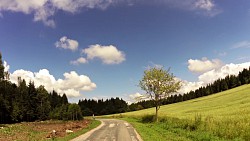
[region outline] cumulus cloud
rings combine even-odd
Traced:
[[[189,0],[191,3],[191,9],[200,11],[203,14],[208,16],[213,17],[221,13],[222,11],[223,10],[219,9],[213,0]]]
[[[204,86],[204,82],[199,82],[201,81],[197,82],[189,82],[185,80],[183,80],[182,83],[182,85],[179,91],[178,92],[178,93],[182,93],[180,94],[190,92],[191,90],[195,90],[202,86]]]
[[[234,49],[239,48],[250,48],[250,41],[243,41],[239,42],[235,44],[234,44],[232,48],[236,48]]]
[[[68,97],[77,97],[81,96],[81,92],[84,91],[91,91],[95,89],[96,88],[96,84],[92,82],[88,76],[83,75],[79,75],[74,71],[64,73],[64,78],[62,79],[58,79],[56,80],[54,76],[50,74],[48,70],[46,69],[39,70],[39,72],[33,72],[21,69],[17,70],[10,74],[10,81],[17,84],[18,80],[18,77],[22,77],[21,78],[26,80],[26,82],[33,81],[37,87],[41,85],[42,85],[50,92],[54,90],[61,94],[65,93]]]
[[[44,23],[46,25],[51,27],[55,27],[55,22],[52,18],[53,15],[54,17],[55,12],[60,10],[72,13],[74,13],[78,11],[83,8],[88,9],[93,9],[95,8],[100,9],[104,9],[114,3],[114,1],[112,0],[24,0],[26,1],[18,0],[0,0],[0,12],[2,16],[2,12],[6,11],[17,12],[21,12],[25,14],[33,14],[34,16],[34,21],[40,21]]]
[[[73,51],[77,50],[78,48],[79,43],[75,40],[69,39],[65,36],[64,36],[60,38],[60,40],[55,43],[55,46],[58,48],[69,49]]]
[[[138,93],[132,94],[131,95],[130,93],[129,98],[134,99],[136,99],[142,97],[143,95],[137,92]]]
[[[4,72],[8,72],[10,67],[5,60],[3,64],[4,68]]]
[[[194,3],[194,7],[196,8],[203,9],[209,11],[211,11],[215,6],[215,5],[212,0],[198,0]]]
[[[87,55],[87,59],[90,60],[91,60],[95,58],[101,59],[101,61],[105,64],[119,64],[125,61],[125,54],[121,51],[119,51],[116,47],[112,45],[108,46],[104,46],[97,44],[95,45],[90,45],[89,48],[83,49],[82,52],[83,53]]]
[[[215,70],[215,69],[208,71],[202,74],[198,77],[198,81],[196,82],[194,82],[182,81],[182,86],[180,90],[179,91],[180,93],[184,93],[188,92],[192,90],[194,90],[202,86],[205,86],[209,84],[214,82],[215,80],[224,78],[228,75],[238,75],[240,71],[241,71],[245,68],[249,68],[250,64],[250,62],[245,62],[247,63],[236,64],[232,64],[234,63],[224,65],[221,67]]]
[[[211,70],[220,68],[223,64],[223,62],[221,60],[217,59],[208,60],[206,57],[204,57],[200,60],[196,59],[195,60],[191,59],[188,60],[188,69],[193,72],[198,73],[203,73]]]
[[[70,62],[70,64],[76,65],[83,64],[84,64],[88,62],[86,58],[81,57],[76,60]]]
[[[143,100],[148,100],[151,98],[144,96],[146,95],[141,94],[138,92],[137,92],[133,94],[129,94],[127,98],[124,99],[129,99],[125,101],[129,104],[133,104],[131,103],[136,102]]]

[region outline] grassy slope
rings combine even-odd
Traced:
[[[126,117],[125,119],[131,122],[142,136],[143,140],[212,140],[250,140],[250,85],[245,85],[227,91],[204,97],[183,102],[174,104],[166,105],[161,107],[159,113],[160,118],[165,121],[160,123],[155,124],[149,123],[142,123],[141,118],[147,115],[156,113],[154,108],[121,114]]]
[[[159,111],[159,115],[162,116],[166,116],[182,118],[193,118],[195,114],[200,114],[203,116],[212,116],[218,118],[223,118],[227,117],[234,118],[238,118],[242,116],[247,117],[250,119],[250,85],[246,85],[239,87],[226,91],[212,95],[195,99],[183,102],[168,105],[162,106],[161,107]],[[154,108],[149,108],[151,109],[147,109],[133,112],[124,113],[123,115],[135,117],[133,116],[142,116],[146,114],[152,114],[156,113]]]

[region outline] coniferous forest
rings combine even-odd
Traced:
[[[9,81],[9,72],[4,72],[4,68],[1,53],[0,54],[0,124],[5,123],[11,123],[27,121],[28,122],[32,121],[53,119],[62,120],[78,120],[83,118],[83,116],[91,116],[92,114],[99,115],[103,115],[127,112],[132,111],[140,110],[153,107],[155,106],[153,100],[143,100],[136,103],[129,105],[122,99],[118,98],[114,98],[103,100],[90,100],[85,99],[83,100],[79,100],[78,104],[69,103],[66,94],[59,94],[55,91],[49,92],[43,86],[35,87],[34,82],[27,82],[20,77],[19,76],[17,85]],[[223,79],[219,79],[212,83],[198,89],[194,91],[191,91],[185,94],[178,94],[172,95],[166,99],[161,103],[163,105],[180,102],[217,93],[223,91],[240,86],[246,84],[250,84],[250,68],[248,69],[243,69],[237,76],[233,75],[228,75]]]
[[[17,85],[9,81],[9,72],[4,72],[4,68],[1,53],[0,54],[0,124],[5,123],[11,123],[27,121],[28,122],[32,121],[52,119],[67,120],[73,120],[82,118],[82,114],[80,108],[77,104],[72,104],[68,103],[68,100],[66,94],[60,95],[55,91],[49,92],[43,87],[45,86],[40,86],[36,88],[34,82],[27,82],[20,77],[18,79],[18,83]]]

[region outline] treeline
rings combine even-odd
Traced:
[[[219,79],[212,83],[205,86],[199,88],[194,91],[190,91],[190,92],[184,94],[180,94],[172,95],[166,99],[165,98],[162,102],[162,105],[165,105],[180,102],[184,101],[201,97],[206,96],[220,92],[230,89],[246,84],[250,84],[250,66],[249,69],[243,69],[237,76],[235,75],[229,75],[224,78],[225,79]],[[147,101],[142,101],[129,105],[129,109],[132,111],[140,110],[150,108],[155,106],[153,100],[149,100]]]
[[[27,86],[25,79],[23,81],[20,76],[18,79],[18,85],[14,84],[9,81],[9,72],[4,72],[4,68],[1,54],[0,52],[0,124],[5,123],[10,123],[26,121],[30,122],[31,121],[41,120],[54,119],[73,120],[82,118],[80,107],[76,104],[69,104],[67,98],[65,94],[61,95],[54,91],[50,93],[43,87],[45,86],[40,86],[36,89],[34,82],[29,82]]]
[[[88,99],[90,100],[84,99],[86,100],[79,100],[78,104],[80,107],[84,116],[90,116],[94,114],[95,115],[103,115],[119,113],[127,112],[128,110],[128,106],[126,102],[124,100],[117,97],[117,98],[106,99],[105,102],[102,98],[102,100],[96,100],[98,101],[91,99],[93,100]]]

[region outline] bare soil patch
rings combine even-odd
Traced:
[[[30,122],[25,122],[13,124],[0,125],[0,135],[0,141],[4,141],[23,140],[45,140],[53,137],[63,137],[67,135],[66,130],[71,130],[74,132],[76,132],[84,128],[88,127],[91,121],[89,120],[83,120],[79,121],[50,121]],[[54,129],[55,133],[52,133]]]

